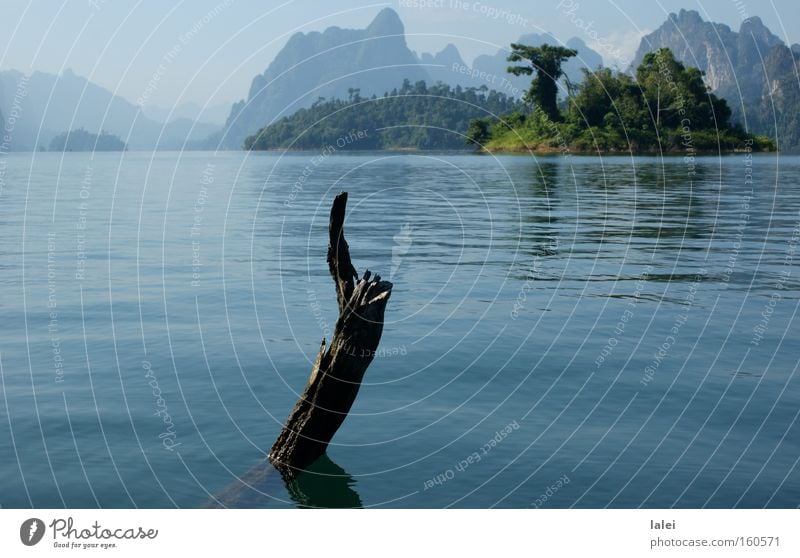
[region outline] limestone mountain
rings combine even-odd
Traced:
[[[321,98],[351,99],[356,89],[361,97],[380,96],[397,88],[407,79],[412,83],[424,81],[431,85],[440,82],[453,87],[485,87],[519,97],[530,86],[530,79],[514,77],[506,72],[508,51],[502,49],[494,55],[478,57],[472,66],[465,63],[456,46],[448,43],[441,52],[416,54],[406,44],[404,25],[396,12],[390,8],[383,8],[366,29],[346,29],[330,27],[322,32],[297,33],[292,36],[263,73],[253,78],[247,98],[233,105],[223,132],[209,139],[208,147],[240,148],[247,137],[264,127],[303,108],[309,108]],[[573,38],[566,45],[579,50],[578,58],[565,64],[569,79],[581,80],[580,66],[594,69],[602,63],[602,58],[579,39]],[[551,35],[524,35],[519,41],[529,44],[558,43]],[[472,69],[485,72],[484,77],[469,75]]]
[[[797,76],[799,45],[789,47],[769,30],[758,17],[751,17],[742,22],[738,32],[723,24],[704,21],[698,12],[691,10],[682,10],[676,14],[671,14],[659,28],[642,38],[632,65],[636,68],[646,53],[661,48],[670,48],[677,59],[690,66],[694,66],[705,72],[705,80],[713,92],[727,100],[735,120],[752,132],[776,138],[780,148],[799,148],[800,142],[800,92]]]
[[[362,97],[385,94],[408,78],[412,83],[421,80],[430,81],[430,77],[406,43],[404,27],[397,13],[389,8],[383,8],[365,29],[344,29],[332,26],[321,32],[295,33],[264,72],[253,79],[247,98],[234,105],[228,118],[225,131],[219,142],[226,147],[239,148],[247,136],[278,118],[292,114],[301,108],[309,107],[320,98],[348,98],[356,88]]]
[[[463,60],[456,46],[449,42],[445,48],[436,54],[424,53],[420,54],[418,58],[419,62],[427,72],[432,82],[441,82],[445,84],[453,86],[460,85],[464,87],[479,87],[485,84],[490,88],[491,84],[488,84],[468,75],[469,66]]]

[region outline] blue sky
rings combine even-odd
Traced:
[[[291,34],[297,31],[322,30],[329,26],[364,28],[384,5],[394,8],[405,22],[409,46],[416,51],[438,51],[450,41],[456,44],[468,64],[479,54],[492,53],[524,33],[549,31],[562,41],[578,35],[602,54],[608,64],[632,55],[642,34],[659,26],[669,13],[684,8],[698,10],[705,19],[724,23],[737,30],[743,16],[758,16],[787,43],[800,42],[800,31],[796,25],[800,11],[798,0],[717,0],[709,1],[687,0],[488,0],[479,3],[460,0],[394,0],[389,2],[301,0],[186,0],[166,3],[162,0],[70,0],[60,4],[51,0],[2,0],[3,16],[0,20],[0,69],[37,70],[58,73],[68,68],[133,101],[149,90],[147,102],[163,106],[189,101],[209,106],[246,97],[251,78],[264,70]],[[600,48],[591,37],[603,40],[609,47]],[[155,73],[159,75],[156,87],[148,87]]]

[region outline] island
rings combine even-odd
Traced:
[[[593,71],[584,69],[581,83],[571,83],[562,70],[562,63],[577,55],[577,50],[545,44],[537,47],[512,43],[508,73],[532,76],[530,87],[520,99],[484,87],[453,87],[439,82],[429,87],[423,80],[412,84],[407,78],[401,86],[381,96],[361,97],[359,89],[350,89],[348,99],[319,99],[312,106],[268,124],[244,140],[245,150],[465,150],[500,153],[649,153],[693,155],[742,151],[770,151],[776,148],[774,140],[752,134],[731,121],[732,112],[726,101],[711,92],[698,68],[684,66],[667,47],[648,53],[633,73],[601,67]]]
[[[574,50],[546,45],[540,47],[512,44],[512,52],[507,61],[522,63],[508,68],[509,73],[535,75],[523,98],[525,109],[508,113],[499,118],[486,117],[473,120],[467,133],[468,140],[480,150],[490,152],[551,152],[574,153],[621,152],[636,153],[689,153],[775,150],[774,141],[749,133],[740,126],[731,124],[731,111],[726,101],[712,93],[703,80],[703,73],[696,68],[684,66],[667,47],[647,54],[633,75],[605,68],[594,71],[584,70],[584,79],[579,85],[567,84],[571,94],[559,104],[557,82],[563,75],[561,63],[576,54]]]
[[[49,145],[49,151],[66,152],[107,151],[123,151],[127,150],[127,146],[118,136],[102,131],[98,134],[90,132],[82,128],[79,128],[68,132],[64,132],[57,135],[52,139]]]
[[[483,116],[524,110],[523,103],[509,95],[489,89],[485,86],[464,88],[460,86],[453,87],[440,83],[429,87],[422,79],[413,84],[406,78],[401,86],[381,96],[361,97],[359,89],[349,89],[347,100],[319,98],[310,108],[305,108],[264,127],[246,139],[244,147],[249,150],[267,150],[284,149],[297,150],[322,149],[329,145],[352,150],[383,150],[387,149],[424,150],[457,150],[465,148],[465,133],[471,120]],[[349,141],[354,135],[359,138],[355,141]]]

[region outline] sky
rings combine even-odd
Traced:
[[[294,32],[321,31],[332,25],[348,28],[364,28],[384,6],[395,9],[405,24],[409,48],[418,52],[435,52],[454,42],[469,65],[478,54],[491,54],[526,33],[550,32],[562,42],[576,35],[604,56],[606,66],[621,65],[632,58],[642,36],[660,26],[669,14],[682,8],[698,10],[704,19],[724,23],[737,30],[745,17],[759,16],[770,29],[787,43],[800,42],[799,16],[800,4],[797,0],[488,0],[481,2],[458,0],[395,0],[386,2],[359,0],[181,0],[170,2],[157,0],[0,0],[3,13],[0,23],[0,70],[15,69],[27,73],[36,70],[59,74],[67,68],[134,102],[168,107],[187,102],[210,106],[246,98],[252,78],[263,71]]]

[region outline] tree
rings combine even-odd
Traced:
[[[575,151],[640,151],[683,152],[700,150],[709,151],[730,151],[748,146],[756,150],[774,149],[774,145],[766,138],[754,136],[731,124],[731,111],[725,100],[712,93],[704,82],[702,71],[679,63],[668,48],[644,55],[642,64],[636,69],[636,79],[625,73],[602,68],[592,72],[584,70],[584,79],[575,89],[570,99],[569,109],[558,123],[538,104],[530,114],[503,114],[502,125],[472,122],[468,130],[468,138],[479,138],[483,147],[489,151],[506,149],[517,150],[561,148],[565,145]]]
[[[467,144],[472,144],[480,148],[491,137],[490,129],[491,121],[486,118],[478,118],[473,120],[472,119],[466,134],[466,140]]]
[[[663,48],[647,54],[636,71],[636,79],[640,87],[657,128],[675,128],[689,122],[693,128],[724,129],[730,127],[731,111],[726,102],[712,93],[703,80],[703,74],[699,69],[685,66],[677,60],[669,49]]]
[[[641,88],[649,109],[652,113],[653,121],[658,130],[663,125],[671,127],[679,123],[678,112],[680,105],[685,96],[681,90],[681,84],[679,78],[683,73],[685,69],[682,63],[676,60],[669,49],[661,48],[654,52],[647,53],[636,70],[636,79]]]
[[[555,121],[561,120],[561,116],[557,106],[557,81],[564,73],[562,69],[563,62],[577,55],[577,50],[545,44],[539,47],[534,47],[521,44],[511,43],[512,52],[506,59],[510,62],[527,62],[526,64],[508,67],[507,71],[515,76],[536,74],[529,89],[525,94],[523,98],[526,102],[537,105],[548,117]]]

